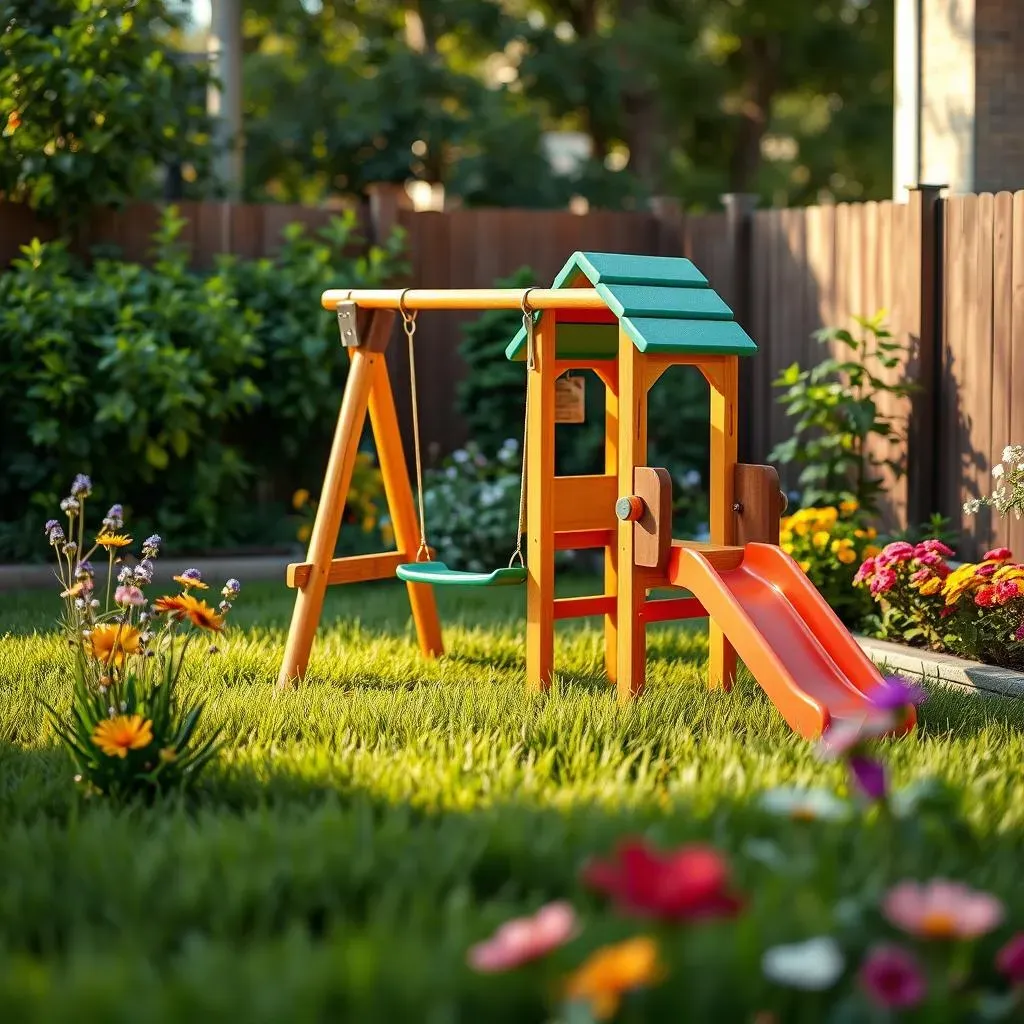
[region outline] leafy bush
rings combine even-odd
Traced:
[[[155,235],[152,267],[99,257],[89,269],[69,255],[64,244],[32,242],[0,281],[0,400],[6,413],[0,452],[6,471],[0,482],[5,521],[0,524],[0,559],[33,558],[32,523],[58,501],[63,482],[79,467],[92,471],[102,464],[109,499],[132,494],[131,518],[152,532],[157,518],[189,551],[269,539],[286,523],[286,497],[305,480],[320,476],[348,367],[332,319],[320,310],[319,294],[328,283],[374,284],[397,272],[400,237],[358,259],[345,253],[360,242],[352,215],[337,219],[314,239],[291,227],[279,256],[249,263],[223,258],[211,275],[193,272],[178,241],[184,223],[171,207]]]
[[[942,542],[931,538],[915,546],[905,542],[890,543],[875,557],[864,560],[855,577],[856,586],[866,588],[883,609],[880,634],[892,639],[1010,668],[1024,668],[1024,564],[1014,562],[1010,549],[1000,548],[987,552],[980,563],[965,563],[954,568],[947,562],[955,553]]]
[[[885,439],[893,452],[906,440],[897,427],[895,417],[880,412],[878,400],[883,393],[904,398],[912,392],[913,384],[885,382],[878,371],[897,367],[908,350],[885,326],[884,315],[881,311],[871,318],[854,317],[862,333],[856,338],[847,329],[826,328],[815,335],[821,343],[839,342],[852,350],[849,360],[829,357],[810,370],[803,370],[795,362],[774,381],[775,387],[786,388],[780,399],[789,415],[795,419],[792,437],[774,447],[768,458],[783,465],[795,464],[802,467],[798,479],[803,491],[802,500],[805,505],[835,505],[851,499],[867,512],[876,513],[884,481],[877,471],[887,468],[898,477],[905,471],[902,457],[896,455],[879,458],[867,445],[872,434]]]
[[[162,543],[158,535],[149,536],[141,545],[142,561],[120,569],[114,590],[114,573],[133,541],[124,531],[123,508],[116,504],[109,509],[91,546],[86,550],[85,512],[92,489],[89,477],[79,474],[60,505],[68,523],[66,529],[54,518],[46,523],[45,534],[55,552],[64,606],[63,628],[74,657],[74,687],[70,711],[63,716],[47,704],[56,733],[72,757],[86,791],[122,798],[184,788],[195,783],[203,766],[217,753],[217,732],[199,744],[193,741],[203,706],[181,707],[175,689],[188,646],[198,635],[219,636],[241,586],[234,580],[227,581],[217,610],[189,592],[208,589],[197,570],[186,570],[175,579],[183,588],[178,595],[160,597],[151,605],[142,589],[152,582],[153,564]],[[96,595],[96,572],[90,560],[98,553],[106,555],[105,602]],[[218,652],[215,645],[207,644],[207,656]],[[185,633],[179,649],[175,643],[184,626]]]
[[[0,123],[5,125],[0,153],[0,197],[28,204],[44,215],[69,223],[88,213],[93,207],[137,199],[155,191],[157,169],[172,164],[191,164],[200,180],[205,179],[209,156],[210,122],[205,109],[206,70],[178,59],[167,44],[168,33],[180,23],[164,0],[142,0],[112,6],[104,0],[7,0],[2,9],[0,40]]]
[[[850,628],[862,628],[873,608],[869,596],[852,586],[857,567],[864,559],[879,554],[874,542],[878,534],[872,527],[866,527],[855,503],[847,502],[837,507],[831,506],[802,509],[781,520],[780,543],[783,551],[792,556],[832,608]]]

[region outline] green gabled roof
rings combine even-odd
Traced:
[[[576,252],[566,263],[551,285],[556,289],[573,287],[587,281],[593,286],[641,352],[676,354],[751,355],[756,351],[756,345],[735,321],[731,309],[710,286],[707,279],[690,260],[679,257],[660,257],[625,254]],[[506,349],[508,359],[524,358],[525,354],[525,329],[521,328]]]

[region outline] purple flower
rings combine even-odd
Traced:
[[[49,542],[53,547],[65,540],[65,535],[62,527],[58,524],[50,529],[48,537]]]
[[[162,538],[158,535],[154,534],[144,540],[142,547],[142,553],[145,559],[152,559],[158,556],[160,547],[162,543]]]
[[[94,568],[90,562],[86,560],[79,563],[76,569],[76,578],[82,578],[94,576]]]
[[[51,519],[46,522],[44,529],[44,533],[48,535],[56,528],[60,527],[59,521],[55,519]]]
[[[74,497],[66,497],[60,501],[60,507],[62,511],[70,515],[77,514],[80,509],[80,503],[78,499]]]
[[[201,582],[201,574],[199,570],[193,567],[182,571],[181,576],[183,578],[197,582]]]
[[[236,597],[240,591],[241,585],[237,579],[232,578],[227,580],[223,589],[222,588],[222,593],[225,598],[232,599]]]
[[[878,945],[871,950],[862,965],[860,973],[860,981],[868,996],[875,1004],[883,1008],[902,1009],[913,1007],[920,1003],[925,996],[927,987],[926,977],[918,961],[912,953],[896,945]]]
[[[102,521],[104,527],[111,532],[115,532],[121,529],[124,525],[123,518],[123,507],[119,504],[113,504]]]
[[[870,799],[875,801],[883,799],[886,793],[886,775],[884,765],[878,761],[862,754],[853,754],[848,761],[849,767],[854,778],[861,791]]]
[[[70,491],[72,497],[79,498],[86,498],[91,494],[92,484],[90,477],[84,474],[78,474],[74,479]]]
[[[907,705],[919,705],[927,699],[927,691],[920,686],[900,676],[894,675],[884,677],[883,682],[871,690],[867,696],[872,705],[879,710],[892,711],[898,710]]]

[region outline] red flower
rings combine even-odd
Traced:
[[[994,606],[996,604],[997,590],[996,585],[983,585],[977,592],[975,596],[975,604],[980,607],[987,608]]]
[[[612,897],[622,909],[634,914],[676,921],[705,918],[735,916],[741,908],[741,900],[730,890],[728,865],[714,849],[698,845],[685,846],[670,854],[661,854],[640,840],[631,840],[621,845],[614,860],[592,862],[584,872],[585,883]]]

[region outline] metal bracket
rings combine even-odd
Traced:
[[[337,309],[337,317],[341,341],[342,345],[347,348],[359,348],[362,343],[359,337],[356,322],[357,304],[350,300],[338,302]]]

